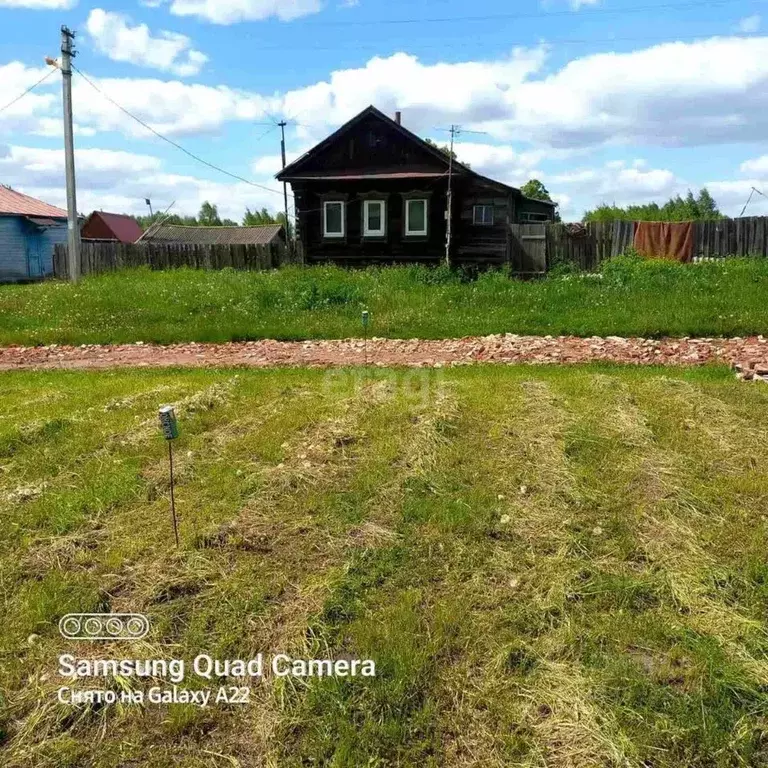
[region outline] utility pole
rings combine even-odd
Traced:
[[[450,255],[451,251],[452,229],[452,184],[453,166],[454,144],[454,139],[459,130],[458,126],[452,124],[450,130],[451,138],[450,143],[448,181],[446,218],[447,222],[446,234],[445,263],[446,267],[451,267],[451,262]]]
[[[65,26],[61,26],[61,37],[63,100],[65,156],[66,185],[68,214],[68,264],[70,280],[74,283],[78,281],[80,274],[80,235],[77,208],[73,131],[72,97],[71,88],[72,73],[71,60],[76,54],[73,48],[75,33]]]
[[[288,212],[287,182],[283,181],[284,201],[285,226],[286,232],[286,240],[290,245],[290,238]],[[281,144],[282,168],[285,169],[286,165],[285,133],[285,129],[287,122],[283,119],[278,124],[281,129]]]

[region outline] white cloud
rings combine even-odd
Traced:
[[[77,4],[77,0],[0,0],[0,7],[19,8],[37,10],[68,9],[72,8]]]
[[[97,149],[77,149],[76,154],[76,165],[78,184],[91,189],[110,189],[128,174],[145,174],[159,171],[161,166],[159,159],[151,156],[120,151]],[[13,145],[0,148],[0,175],[7,183],[49,187],[64,182],[64,149],[49,149],[33,148]]]
[[[758,178],[763,179],[768,179],[768,154],[743,162],[740,166],[740,171],[745,174],[752,174]]]
[[[739,216],[751,194],[753,187],[761,188],[761,184],[765,186],[765,181],[757,179],[710,181],[706,185],[722,212],[730,216]],[[756,193],[751,196],[749,205],[744,213],[745,216],[753,216],[768,215],[768,199]],[[764,193],[768,194],[768,190],[763,189]]]
[[[422,134],[430,133],[435,127],[461,121],[467,126],[474,122],[510,119],[510,109],[504,100],[544,65],[547,51],[542,47],[528,50],[518,49],[497,61],[424,64],[415,56],[404,53],[396,53],[389,57],[373,57],[362,67],[332,72],[329,79],[284,94],[283,111],[290,115],[301,114],[302,122],[333,125],[346,121],[371,103],[390,115],[401,109],[406,127]]]
[[[729,37],[685,43],[667,43],[628,53],[593,54],[570,62],[552,74],[540,77],[548,53],[545,47],[514,51],[511,57],[494,61],[426,64],[405,53],[371,59],[364,67],[333,72],[328,79],[284,95],[284,112],[301,115],[304,122],[339,124],[371,102],[389,113],[401,108],[405,126],[422,133],[452,122],[489,132],[495,139],[532,142],[553,147],[586,147],[609,143],[684,146],[762,139],[768,131],[768,111],[763,108],[768,92],[768,36],[745,39]]]
[[[259,95],[233,89],[226,86],[210,86],[155,79],[106,78],[93,80],[97,86],[130,112],[145,121],[162,134],[170,136],[195,135],[217,132],[226,122],[250,122],[265,118],[274,102]],[[96,92],[80,78],[74,78],[73,97],[76,104],[75,119],[81,126],[94,128],[99,131],[119,131],[138,138],[153,138],[146,129],[128,118],[116,107]]]
[[[511,146],[459,141],[454,146],[459,160],[470,164],[473,170],[513,186],[519,186],[531,178],[543,175],[538,168],[542,162],[561,160],[572,157],[577,153],[572,150],[535,149],[518,151]],[[435,140],[439,143],[444,143],[444,140]]]
[[[43,85],[38,89],[30,92],[0,113],[0,128],[19,132],[34,130],[42,115],[51,110],[56,103],[56,96],[45,91]],[[26,66],[19,61],[0,66],[0,108],[8,105],[24,91],[42,78],[51,69],[47,67],[35,68]],[[57,83],[57,77],[55,73],[48,79],[47,83]]]
[[[582,202],[586,209],[601,203],[616,204],[622,206],[629,204],[656,201],[662,202],[679,193],[684,194],[687,190],[686,183],[668,169],[652,169],[644,160],[636,160],[631,163],[620,161],[612,161],[596,168],[582,168],[558,174],[545,175],[542,179],[559,202],[561,198],[566,198],[568,206],[572,206],[574,197]],[[570,207],[565,213],[572,218],[581,216]]]
[[[282,195],[278,185],[270,178],[258,182],[275,189],[275,194],[244,183],[212,181],[189,175],[168,173],[160,159],[149,155],[99,149],[77,149],[76,154],[79,211],[86,213],[96,209],[137,214],[146,212],[145,198],[150,196],[156,208],[164,208],[175,202],[172,211],[182,214],[195,214],[206,199],[218,206],[220,215],[240,222],[246,207],[266,207],[274,211],[282,208]],[[17,146],[0,147],[0,178],[18,190],[66,208],[63,151]]]
[[[321,0],[171,0],[170,12],[179,16],[194,16],[216,24],[226,25],[246,21],[257,21],[275,17],[282,21],[288,21],[319,12],[323,6]]]
[[[181,76],[196,75],[208,59],[206,55],[191,47],[191,40],[184,35],[163,31],[154,37],[146,24],[131,26],[127,17],[119,13],[108,12],[100,8],[96,8],[91,11],[86,24],[86,29],[93,40],[97,49],[114,61],[127,62],[138,65],[155,68]]]
[[[689,43],[668,43],[628,53],[597,54],[576,59],[550,74],[542,76],[548,53],[546,46],[518,50],[494,60],[428,64],[407,53],[371,58],[364,66],[332,72],[327,79],[282,94],[266,95],[220,86],[185,84],[174,80],[113,78],[96,81],[108,94],[158,130],[171,136],[213,133],[229,122],[261,120],[269,113],[300,117],[299,140],[312,144],[372,102],[389,115],[401,109],[405,126],[421,135],[432,135],[435,127],[458,123],[466,128],[487,131],[492,140],[563,150],[583,149],[606,144],[688,146],[762,140],[768,132],[768,37],[747,38],[717,38]],[[148,134],[75,77],[76,120],[83,129],[117,131],[143,137]],[[54,117],[50,105],[44,117]]]
[[[738,25],[738,31],[747,34],[753,34],[757,32],[761,25],[761,15],[755,14],[741,19]]]
[[[582,7],[589,6],[597,5],[601,0],[570,0],[570,5],[572,9],[577,10]]]

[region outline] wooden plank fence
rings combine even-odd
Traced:
[[[267,270],[293,263],[302,263],[301,250],[278,243],[267,245],[197,245],[146,243],[128,244],[109,242],[86,242],[81,243],[81,274],[87,275],[131,267],[147,266],[154,270],[184,267],[215,270],[229,268],[240,270]],[[68,249],[66,244],[55,245],[53,261],[54,277],[68,278]]]
[[[523,275],[543,274],[559,264],[573,264],[586,271],[597,270],[602,262],[620,254],[633,245],[635,222],[618,220],[609,222],[593,222],[582,225],[556,223],[542,224],[514,224],[509,226],[508,261],[512,273]],[[743,257],[768,257],[768,217],[745,217],[741,218],[694,222],[694,260],[710,260],[736,256]],[[543,254],[540,244],[542,236],[546,245]]]

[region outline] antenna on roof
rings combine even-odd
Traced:
[[[168,211],[174,206],[176,201],[173,201],[165,210],[158,221],[150,225],[142,235],[136,242],[140,242],[146,238],[150,233],[154,234],[165,222],[169,218]]]

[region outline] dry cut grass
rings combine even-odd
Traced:
[[[0,434],[0,595],[3,627],[0,646],[1,764],[14,767],[61,766],[510,766],[577,768],[589,766],[735,766],[768,764],[768,663],[766,659],[768,450],[763,428],[768,388],[737,382],[723,370],[674,371],[591,367],[573,368],[485,368],[427,371],[415,389],[412,371],[224,371],[4,374]],[[300,657],[373,658],[378,666],[376,679],[268,679],[254,686],[250,706],[63,706],[57,702],[57,655],[66,651],[87,658],[191,658],[201,652],[228,659],[282,651]],[[141,643],[65,643],[56,623],[65,612],[103,610],[145,612],[153,630]],[[176,405],[183,433],[176,446],[182,547],[172,547],[164,444],[155,427],[155,408],[169,401]],[[116,689],[149,683],[119,678],[101,683]]]

